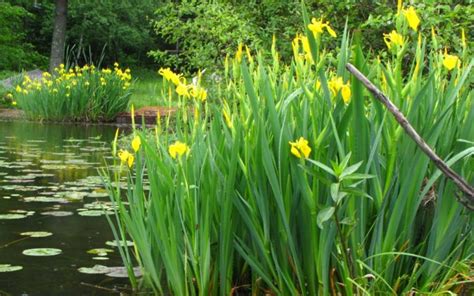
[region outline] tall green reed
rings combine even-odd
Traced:
[[[300,294],[392,294],[460,291],[473,280],[468,268],[472,261],[472,215],[456,202],[456,187],[446,180],[382,107],[371,99],[360,83],[345,71],[344,64],[349,61],[357,66],[387,94],[440,155],[471,183],[473,179],[474,130],[470,123],[474,116],[469,74],[473,63],[465,54],[460,60],[460,66],[452,69],[443,66],[447,56],[435,49],[427,51],[427,40],[411,32],[401,14],[397,18],[397,31],[405,36],[403,44],[393,44],[384,60],[365,55],[355,35],[352,39],[344,30],[337,52],[326,50],[324,44],[332,34],[325,23],[311,20],[303,7],[306,32],[293,40],[294,60],[289,66],[280,62],[275,44],[270,53],[271,59],[265,61],[263,52],[252,55],[249,49],[239,48],[235,57],[226,58],[224,80],[207,100],[194,100],[186,91],[195,88],[176,74],[166,74],[164,93],[179,106],[173,125],[168,118],[158,120],[153,132],[133,129],[143,146],[133,155],[135,163],[130,170],[122,163],[119,171],[127,173],[127,188],[124,192],[110,183],[111,199],[119,205],[114,226],[118,240],[129,234],[134,243],[134,251],[122,248],[124,263],[131,267],[133,255],[144,272],[143,284],[157,293],[169,292],[179,295],[246,293],[287,295]],[[175,154],[176,141],[183,143],[182,155]],[[408,49],[415,47],[407,65]],[[112,181],[119,183],[121,174],[116,174]],[[322,24],[323,33],[312,29]]]

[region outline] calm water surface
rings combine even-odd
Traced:
[[[110,156],[110,145],[115,131],[113,127],[61,125],[43,125],[35,123],[13,122],[0,122],[0,218],[0,260],[0,265],[5,264],[24,267],[22,270],[11,272],[0,272],[0,295],[104,295],[112,293],[113,289],[126,286],[127,279],[119,279],[102,274],[82,274],[77,269],[81,267],[91,267],[97,264],[107,266],[121,266],[121,261],[116,248],[106,245],[107,241],[113,240],[103,209],[111,206],[102,185],[98,170]],[[61,249],[62,253],[56,256],[27,256],[21,253],[30,248],[52,248]],[[51,236],[38,238],[22,236],[21,232],[38,231],[51,232]],[[106,248],[114,251],[100,256],[86,252],[96,248]],[[98,257],[109,258],[104,260]]]

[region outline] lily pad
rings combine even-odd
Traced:
[[[0,273],[12,272],[21,270],[24,268],[21,266],[13,266],[9,264],[0,264]]]
[[[11,220],[22,219],[27,217],[28,216],[24,214],[20,214],[10,213],[8,214],[0,214],[0,220]]]
[[[51,164],[44,164],[46,165],[42,165],[41,168],[45,170],[63,170],[67,168],[67,166],[66,165],[62,165],[58,164],[59,165]]]
[[[60,192],[55,195],[55,197],[60,198],[64,198],[71,201],[80,201],[88,194],[87,192],[71,191],[66,191],[64,192]]]
[[[117,242],[116,240],[112,241],[107,241],[105,244],[109,246],[116,247],[119,245],[122,247],[126,246],[130,247],[133,246],[133,242],[132,241],[128,241],[128,240],[124,242],[122,241]]]
[[[96,217],[104,215],[110,215],[114,213],[110,211],[98,210],[85,210],[79,211],[82,209],[78,209],[78,214],[78,215],[83,216],[92,217]]]
[[[108,267],[109,271],[110,272],[106,273],[106,276],[117,278],[128,278],[127,268],[121,266],[119,267]],[[134,266],[133,271],[136,277],[138,277],[143,276],[139,267],[135,267]]]
[[[104,260],[109,260],[109,258],[107,257],[92,257],[93,260],[101,260],[106,261]]]
[[[23,198],[23,201],[28,202],[45,202],[62,203],[66,203],[70,202],[66,199],[64,198],[52,197],[39,196],[35,197],[27,197]]]
[[[109,195],[109,193],[105,192],[99,192],[95,191],[87,195],[87,197],[95,198],[108,197]]]
[[[29,231],[31,232],[26,232],[20,233],[20,235],[25,236],[29,236],[35,238],[47,237],[52,235],[52,233],[51,232],[37,231]]]
[[[110,272],[111,272],[109,268],[109,267],[101,265],[95,265],[92,267],[81,267],[77,269],[80,273],[91,274],[106,274]]]
[[[62,251],[61,249],[53,248],[33,248],[31,249],[27,249],[22,252],[23,255],[30,256],[54,256],[58,255],[62,253]]]
[[[11,210],[8,212],[16,214],[20,214],[28,216],[31,216],[35,214],[35,211],[18,210],[17,210]]]
[[[62,217],[69,216],[73,215],[73,212],[67,211],[45,211],[47,212],[42,212],[41,215],[51,216],[58,217]]]
[[[59,164],[63,162],[60,160],[53,160],[41,159],[40,162],[44,164]]]
[[[95,248],[97,249],[92,249],[87,251],[87,253],[96,255],[101,256],[106,256],[108,252],[109,253],[115,252],[111,249],[103,248]]]

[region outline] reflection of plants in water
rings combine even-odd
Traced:
[[[84,128],[80,126],[49,125],[38,128],[37,124],[29,123],[3,123],[0,127],[0,135],[5,135],[3,143],[0,143],[0,150],[6,150],[10,153],[3,155],[13,161],[12,155],[15,155],[15,161],[29,166],[36,165],[46,172],[55,172],[57,182],[82,178],[95,173],[96,168],[102,165],[103,161],[101,153],[110,150],[108,140],[113,136],[113,131],[111,128],[98,126],[91,126]]]
[[[114,132],[112,128],[94,126],[86,129],[81,126],[40,125],[28,123],[0,123],[0,272],[9,272],[8,277],[1,275],[0,286],[4,288],[4,281],[9,280],[8,288],[14,289],[27,287],[40,294],[49,294],[33,276],[28,276],[27,284],[22,278],[41,269],[44,276],[50,277],[51,267],[58,262],[63,265],[65,261],[73,259],[58,253],[73,254],[73,258],[85,266],[93,266],[96,260],[106,260],[110,266],[120,264],[116,253],[87,254],[87,250],[94,248],[107,248],[106,241],[112,239],[103,216],[104,210],[111,213],[115,206],[106,197],[101,179],[97,174],[97,169],[104,164],[103,153],[109,150],[109,141]],[[65,286],[78,283],[78,269],[67,264],[61,268],[69,271],[60,275],[54,274]],[[49,259],[52,265],[37,266],[30,263],[34,258],[22,254],[23,250],[30,255],[58,255]],[[53,254],[43,248],[53,248]],[[17,294],[17,290],[9,290],[8,293]],[[10,272],[22,269],[21,273]],[[113,275],[115,268],[108,271]]]

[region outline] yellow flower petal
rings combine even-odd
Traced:
[[[131,144],[134,151],[137,152],[139,149],[141,144],[141,140],[139,136],[135,136],[134,139],[133,139]]]
[[[131,154],[129,154],[127,161],[128,166],[129,168],[132,167],[132,166],[134,162],[134,156]]]
[[[323,20],[324,19],[317,20],[316,18],[312,18],[312,20],[311,24],[308,25],[308,29],[312,31],[315,36],[319,36],[323,32],[325,28],[329,34],[333,37],[337,37],[337,35],[335,31],[330,27],[328,22],[324,23]]]
[[[122,164],[126,163],[129,158],[130,154],[127,150],[121,150],[118,152],[118,156],[120,159]]]
[[[323,28],[325,27],[323,22],[322,19],[318,20],[316,18],[312,18],[311,24],[308,25],[308,29],[312,31],[315,36],[319,35],[323,32]]]
[[[308,141],[302,137],[300,137],[297,141],[293,142],[290,141],[289,143],[291,146],[290,152],[294,155],[299,158],[308,158],[309,154],[310,154],[311,150],[310,146],[308,145]]]
[[[351,89],[349,85],[350,84],[346,84],[341,87],[341,92],[343,99],[344,103],[349,104],[351,99]]]
[[[398,33],[394,30],[392,30],[392,32],[383,34],[384,38],[384,41],[389,49],[393,48],[392,47],[392,45],[396,45],[402,47],[404,44],[404,39],[402,35]]]
[[[168,149],[168,151],[172,158],[176,159],[178,157],[176,156],[181,156],[186,153],[189,152],[190,149],[189,148],[186,144],[179,141],[174,142],[176,143],[170,145]]]
[[[444,67],[448,69],[449,71],[453,69],[457,66],[459,62],[459,58],[455,55],[451,55],[446,53],[444,53],[443,62]]]
[[[320,90],[321,86],[321,83],[318,79],[315,84],[315,86],[316,90]]]
[[[239,62],[241,62],[243,51],[243,44],[241,43],[239,43],[238,48],[235,55],[235,59]]]
[[[328,25],[327,24],[326,28],[328,32],[332,37],[336,38],[337,36],[336,32]]]
[[[189,97],[189,93],[188,88],[185,84],[181,83],[179,83],[176,88],[176,92],[179,94],[177,95]]]
[[[303,158],[302,157],[299,151],[296,147],[297,146],[292,146],[290,152],[294,155],[299,158]]]
[[[403,13],[407,20],[410,27],[415,31],[417,31],[418,26],[420,22],[420,20],[416,13],[415,9],[412,7],[407,8],[409,9],[405,9],[404,8]]]

